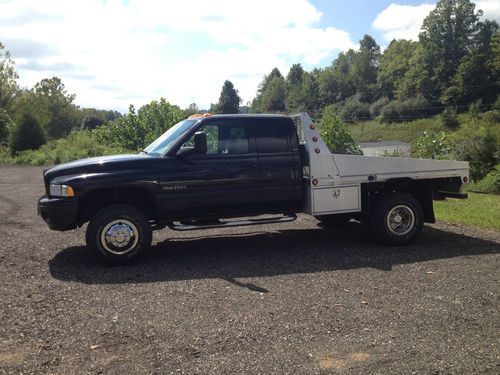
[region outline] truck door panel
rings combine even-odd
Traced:
[[[245,212],[252,208],[252,194],[258,187],[257,155],[255,151],[252,129],[240,120],[218,120],[214,122],[208,122],[200,127],[199,131],[204,131],[207,135],[207,143],[208,149],[206,154],[195,154],[176,157],[177,176],[171,176],[169,181],[162,182],[165,210],[170,213],[190,215],[214,215],[218,213]]]

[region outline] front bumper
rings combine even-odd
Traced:
[[[63,231],[73,229],[77,227],[77,200],[74,198],[49,198],[43,195],[38,202],[38,213],[48,225],[51,230]]]

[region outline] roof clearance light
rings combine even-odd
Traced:
[[[188,119],[203,118],[208,117],[213,115],[210,113],[205,113],[203,114],[194,114],[188,117]]]
[[[318,141],[318,137],[315,136],[312,138],[313,142],[317,142]]]
[[[319,154],[320,152],[320,148],[316,148],[315,151],[315,152]]]
[[[310,127],[311,130],[314,130],[315,129],[315,125],[313,124],[311,124]]]

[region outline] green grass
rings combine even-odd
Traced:
[[[414,139],[422,135],[424,131],[435,131],[443,129],[437,120],[431,118],[429,119],[423,119],[415,121],[395,124],[381,124],[377,121],[370,121],[363,123],[348,124],[348,128],[357,142],[368,142],[384,140],[394,140],[413,143]]]
[[[434,206],[436,218],[438,220],[454,223],[466,224],[488,229],[492,229],[500,231],[500,195],[493,195],[469,193],[469,198],[465,200],[454,199],[448,198],[444,201],[438,201],[434,202]]]
[[[442,126],[439,116],[408,122],[389,124],[381,124],[375,120],[362,123],[358,123],[346,124],[357,142],[368,142],[384,140],[390,140],[401,141],[413,144],[414,140],[423,134],[424,131],[431,132],[440,131],[444,131],[452,141],[468,138],[477,135],[485,137],[486,133],[492,134],[500,143],[500,115],[499,111],[490,111],[477,116],[472,116],[468,114],[459,114],[460,127],[456,130],[452,130]]]

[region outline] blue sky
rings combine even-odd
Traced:
[[[423,19],[436,4],[431,0],[254,0],[250,2],[231,0],[193,0],[171,1],[149,0],[43,0],[0,0],[0,41],[4,43],[16,62],[21,84],[28,88],[43,78],[57,76],[61,77],[69,92],[77,94],[76,103],[81,106],[125,111],[131,103],[137,107],[161,97],[184,108],[194,101],[203,109],[217,101],[224,80],[230,79],[239,91],[244,104],[251,101],[264,74],[276,66],[285,74],[293,63],[300,62],[306,69],[328,66],[339,52],[355,47],[365,33],[372,35],[383,48],[394,38],[416,39]],[[500,21],[500,0],[477,0],[476,5],[485,11],[485,17]]]

